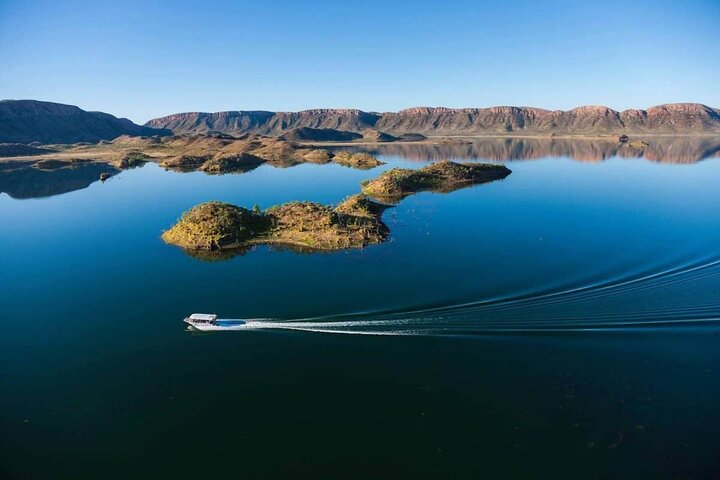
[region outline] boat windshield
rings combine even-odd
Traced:
[[[194,323],[206,324],[210,324],[214,323],[215,319],[215,315],[199,314],[194,314],[189,317],[189,319]]]

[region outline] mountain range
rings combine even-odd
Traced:
[[[394,135],[413,133],[428,135],[549,134],[580,134],[584,135],[658,133],[678,134],[701,133],[720,133],[720,110],[700,104],[679,103],[656,106],[643,110],[632,109],[619,112],[603,106],[585,106],[566,111],[558,110],[554,111],[528,107],[453,108],[437,107],[417,107],[395,112],[377,113],[351,109],[314,109],[297,112],[233,111],[213,113],[180,113],[150,120],[145,126],[170,129],[175,133],[221,133],[235,135],[250,133],[275,136],[284,134],[290,130],[303,128],[328,129],[358,133],[371,129]]]
[[[211,113],[192,112],[175,114],[151,120],[142,126],[124,118],[118,118],[104,112],[88,112],[75,106],[32,100],[1,100],[0,105],[0,143],[71,143],[110,140],[121,135],[142,136],[195,133],[232,135],[257,134],[311,141],[348,138],[352,139],[363,138],[369,141],[390,141],[410,134],[435,135],[555,135],[720,134],[720,110],[700,104],[680,103],[661,105],[642,110],[633,109],[620,111],[600,106],[583,106],[568,111],[506,106],[483,108],[416,107],[395,112],[367,112],[355,109],[313,109],[296,112],[234,111]]]

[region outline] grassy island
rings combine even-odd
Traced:
[[[335,250],[349,248],[357,248],[384,241],[390,231],[379,218],[386,207],[361,195],[355,195],[345,200],[334,208],[311,202],[292,202],[269,208],[264,211],[255,211],[220,202],[209,202],[198,205],[187,211],[173,227],[162,234],[163,241],[182,247],[189,251],[219,251],[231,249],[239,249],[258,244],[277,244],[300,247],[307,250]]]
[[[371,197],[387,202],[396,202],[412,194],[423,191],[448,192],[474,184],[488,182],[505,178],[511,173],[510,169],[502,165],[459,163],[448,161],[441,161],[427,166],[418,170],[394,168],[385,172],[375,179],[362,183],[362,192]]]

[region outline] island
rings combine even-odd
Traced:
[[[332,161],[340,165],[363,170],[372,169],[385,163],[380,161],[375,156],[362,152],[353,153],[345,151],[341,151],[332,156]]]
[[[417,170],[393,169],[362,185],[363,193],[352,195],[334,207],[312,202],[294,201],[262,210],[258,207],[250,209],[216,201],[199,204],[184,213],[176,224],[161,235],[165,242],[182,248],[192,255],[209,258],[214,254],[220,256],[233,251],[243,253],[255,244],[280,245],[302,251],[329,251],[363,247],[387,241],[390,231],[381,219],[383,212],[392,205],[382,199],[397,201],[419,191],[448,192],[476,184],[502,179],[511,173],[507,166],[441,161]]]
[[[468,185],[487,182],[506,178],[512,171],[503,165],[468,163],[458,163],[450,161],[440,161],[417,170],[396,168],[386,171],[376,178],[362,183],[362,192],[367,195],[386,202],[396,202],[412,194],[422,191],[445,192],[453,191]]]
[[[272,207],[264,211],[258,209],[250,210],[230,204],[214,201],[198,205],[184,213],[179,221],[162,235],[163,241],[190,250],[219,251],[246,247],[258,244],[279,244],[313,250],[335,250],[360,247],[384,241],[389,233],[387,226],[379,219],[386,206],[359,194],[348,198],[334,208],[312,202],[292,202]]]

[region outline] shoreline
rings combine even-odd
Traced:
[[[624,133],[620,133],[616,135],[612,134],[591,135],[579,134],[485,134],[463,135],[428,135],[426,139],[412,141],[402,140],[381,142],[381,141],[315,141],[295,142],[301,145],[312,146],[348,147],[348,146],[414,144],[436,145],[445,143],[452,144],[452,142],[443,142],[443,140],[477,140],[500,139],[523,139],[554,140],[558,139],[569,140],[603,140],[618,143],[618,137]],[[637,139],[650,138],[720,138],[720,133],[699,133],[677,134],[667,133],[627,134],[631,139],[637,136]]]
[[[319,141],[291,142],[299,147],[325,148],[414,146],[421,147],[448,147],[477,144],[484,142],[498,141],[529,140],[545,142],[562,141],[583,143],[588,142],[605,142],[610,144],[625,145],[629,143],[620,143],[616,135],[593,135],[571,134],[562,135],[528,134],[480,134],[476,135],[446,135],[430,136],[425,139],[413,141],[402,140],[381,142],[364,140],[352,141]],[[114,148],[105,144],[100,143],[88,145],[76,146],[72,144],[43,144],[42,147],[55,149],[57,151],[31,155],[17,155],[0,157],[0,166],[16,165],[20,167],[30,165],[39,161],[55,159],[69,162],[76,159],[81,163],[95,163],[111,165],[118,160],[120,152],[133,150],[129,147],[124,148]],[[701,133],[683,134],[650,133],[646,134],[629,134],[630,141],[637,140],[700,140],[717,139],[720,143],[720,133]],[[158,149],[147,150],[153,154],[145,161],[159,164],[175,155],[185,152],[181,148],[175,151]],[[140,139],[145,137],[132,137]],[[215,137],[204,137],[210,139]]]

